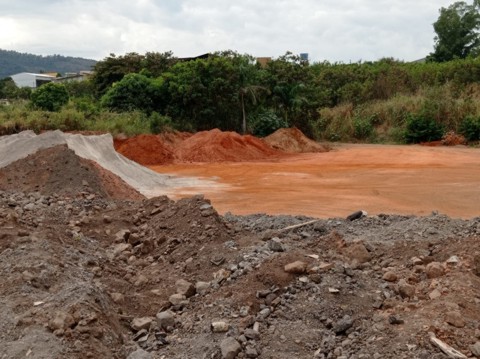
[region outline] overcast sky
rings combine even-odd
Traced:
[[[122,55],[128,52],[169,51],[180,57],[193,56],[208,52],[231,49],[258,57],[263,56],[277,57],[288,51],[295,53],[308,53],[312,61],[332,61],[351,62],[373,60],[388,56],[407,61],[422,58],[433,50],[433,23],[438,17],[440,7],[449,5],[455,1],[441,0],[282,0],[275,1],[255,0],[115,0],[111,1],[83,0],[0,0],[0,48],[44,55],[57,54],[90,58],[100,60],[112,53]]]

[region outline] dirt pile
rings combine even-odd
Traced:
[[[261,140],[252,136],[243,136],[233,132],[223,132],[217,129],[199,132],[181,142],[175,149],[175,154],[180,162],[223,162],[230,161],[235,162],[242,161],[261,160],[282,155],[280,151],[275,150]]]
[[[163,140],[158,135],[139,135],[122,141],[116,141],[116,145],[115,147],[116,151],[133,161],[145,166],[151,165],[166,164],[172,163],[174,159],[174,155],[172,150],[169,146],[165,145]]]
[[[322,152],[327,152],[328,150],[326,147],[310,139],[303,134],[299,129],[294,127],[295,128],[283,128],[276,131],[272,134],[264,138],[264,141],[273,148],[284,152],[291,153],[299,153]]]
[[[99,197],[75,198],[37,193],[0,192],[0,291],[0,341],[3,357],[17,359],[28,357],[45,359],[84,358],[261,358],[276,359],[299,358],[446,358],[429,340],[430,333],[468,356],[475,351],[480,321],[478,302],[480,295],[480,253],[475,250],[480,234],[480,220],[455,220],[436,214],[426,217],[381,215],[350,221],[339,218],[317,221],[304,217],[254,215],[245,217],[230,215],[220,217],[209,202],[200,196],[174,202],[163,196],[137,202],[112,201]]]
[[[96,163],[79,157],[65,145],[60,145],[40,150],[22,159],[16,161],[0,169],[0,190],[11,190],[27,192],[39,192],[44,195],[51,195],[55,194],[74,197],[96,195],[108,198],[117,199],[141,200],[145,197],[126,183],[119,177],[104,169]]]

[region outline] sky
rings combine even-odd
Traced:
[[[143,53],[172,51],[177,57],[189,57],[220,50],[233,50],[259,57],[278,57],[290,51],[296,54],[308,52],[311,62],[325,61],[342,62],[374,61],[386,57],[407,61],[421,59],[433,51],[434,33],[432,24],[438,19],[440,6],[446,7],[455,1],[435,0],[283,0],[272,1],[258,0],[116,0],[112,1],[96,0],[0,0],[0,48],[42,55],[56,54],[101,60],[110,54],[123,55],[129,52]]]

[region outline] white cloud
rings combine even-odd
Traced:
[[[374,60],[384,57],[393,57],[406,60],[413,60],[427,55],[433,48],[433,31],[432,24],[438,16],[438,7],[450,5],[451,1],[415,0],[394,1],[344,0],[253,1],[187,0],[175,1],[157,0],[117,1],[75,0],[22,0],[10,1],[0,0],[2,30],[0,36],[0,48],[43,54],[60,54],[100,59],[111,53],[122,54],[128,52],[165,51],[172,50],[176,56],[191,56],[211,51],[231,49],[257,56],[279,56],[290,50],[296,53],[308,52],[313,60],[343,61]]]

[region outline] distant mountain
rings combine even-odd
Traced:
[[[49,72],[56,72],[63,75],[67,72],[78,72],[82,70],[91,70],[96,63],[95,60],[73,57],[67,57],[59,55],[43,56],[0,49],[0,79],[22,72],[32,72],[36,73]]]

